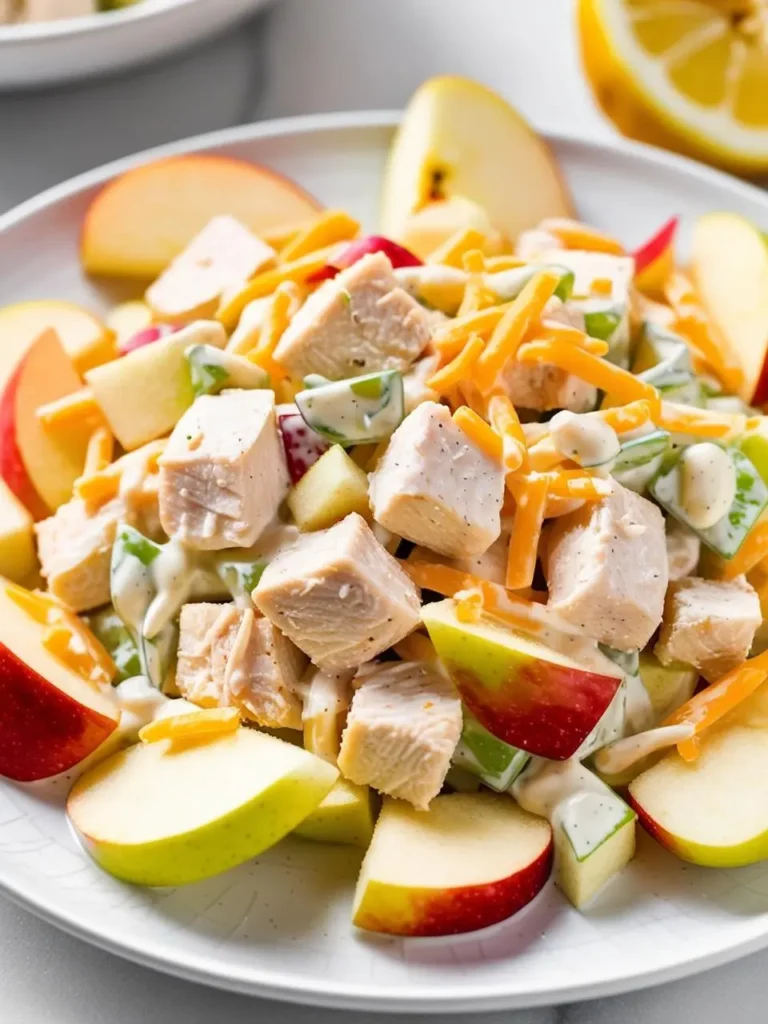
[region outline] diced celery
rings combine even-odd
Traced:
[[[403,419],[405,407],[402,375],[393,369],[324,384],[305,389],[296,395],[295,401],[301,415],[309,427],[320,435],[345,446],[382,440],[390,436]]]
[[[748,457],[737,448],[729,448],[736,475],[736,493],[730,509],[717,523],[707,529],[698,529],[690,522],[680,504],[680,483],[679,462],[682,450],[671,452],[665,459],[659,472],[649,485],[650,493],[669,513],[696,533],[705,545],[725,559],[734,558],[750,530],[768,505],[768,489],[758,471]]]
[[[249,389],[266,388],[269,377],[263,369],[242,356],[219,349],[212,345],[200,344],[188,347],[185,354],[189,367],[191,384],[195,397],[205,394],[215,394],[227,387]]]
[[[234,559],[217,561],[217,572],[227,589],[235,600],[243,600],[247,598],[250,603],[250,596],[258,584],[263,573],[269,563],[264,559],[241,561]]]
[[[121,682],[125,679],[141,673],[141,665],[137,647],[129,631],[112,607],[106,607],[90,614],[86,618],[86,623],[111,656],[118,670],[115,683]]]
[[[618,473],[642,466],[666,452],[669,448],[671,443],[671,434],[662,428],[646,434],[632,437],[622,442],[620,452],[614,462],[613,472]]]
[[[603,341],[610,342],[623,319],[623,312],[609,307],[609,308],[584,312],[585,330],[588,335]]]

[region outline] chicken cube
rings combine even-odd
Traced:
[[[284,333],[274,353],[276,360],[296,379],[315,372],[333,380],[347,378],[385,369],[406,371],[422,352],[430,337],[429,314],[396,282],[390,261],[382,252],[367,255],[326,283],[307,299]]]
[[[338,767],[345,777],[358,784],[371,786],[382,793],[409,801],[418,809],[426,811],[430,802],[441,790],[462,730],[461,704],[450,682],[437,669],[425,664],[403,662],[373,666],[362,674],[352,700],[338,758]]]
[[[693,573],[697,568],[700,556],[701,544],[699,537],[683,524],[670,517],[666,523],[666,532],[665,539],[668,559],[669,579],[670,583],[675,582]]]
[[[289,488],[289,478],[276,424],[274,394],[267,390],[234,390],[199,397],[176,425],[160,462],[160,483],[159,504],[161,524],[167,534],[192,548],[208,550],[251,546],[275,515]]]
[[[614,482],[610,496],[558,518],[549,529],[545,547],[545,569],[549,590],[548,606],[593,639],[624,651],[645,647],[661,620],[668,579],[668,570],[663,517],[657,507],[644,498]]]
[[[546,363],[523,363],[512,359],[506,366],[501,377],[501,383],[507,396],[516,407],[541,412],[556,410],[568,410],[578,414],[594,409],[597,397],[597,388],[559,367]]]
[[[302,725],[302,703],[298,686],[308,659],[265,618],[256,618],[252,610],[242,610],[231,604],[224,605],[196,603],[184,605],[181,612],[176,684],[182,696],[201,707],[236,707],[246,717],[265,727],[301,729]]]
[[[51,593],[77,612],[88,611],[110,601],[110,574],[111,554],[118,523],[127,518],[123,501],[114,498],[94,512],[90,512],[84,500],[74,499],[59,507],[55,514],[35,525],[41,571]]]
[[[324,671],[334,673],[357,667],[399,641],[418,626],[420,609],[419,592],[393,557],[386,552],[362,517],[353,513],[327,530],[303,535],[295,545],[280,554],[267,566],[252,597],[257,607]]]
[[[275,260],[276,252],[230,215],[220,215],[211,219],[147,290],[146,299],[156,319],[187,323],[197,319],[211,318],[215,312],[222,294],[226,288],[246,281]]]
[[[395,534],[449,556],[475,555],[486,551],[501,533],[500,515],[504,492],[504,476],[501,464],[493,461],[474,445],[453,421],[447,408],[434,402],[425,402],[418,406],[398,427],[370,479],[369,495],[375,521]]]
[[[742,576],[730,581],[716,581],[695,577],[686,577],[671,584],[667,593],[662,628],[654,652],[661,663],[682,662],[695,666],[708,682],[713,682],[740,663],[748,656],[756,631],[762,620],[759,598],[752,586]]]

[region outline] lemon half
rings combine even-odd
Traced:
[[[584,67],[598,104],[621,131],[632,138],[673,149],[741,173],[757,173],[768,170],[768,0],[579,0],[579,29]]]

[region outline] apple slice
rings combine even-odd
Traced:
[[[11,490],[0,478],[0,575],[18,583],[28,582],[34,577],[38,570],[32,515]]]
[[[178,745],[168,740],[136,745],[101,762],[76,782],[66,803],[69,817],[91,855],[104,870],[125,881],[152,886],[179,885],[194,882],[220,873],[254,857],[287,835],[323,801],[339,776],[336,768],[294,745],[257,731],[241,727],[236,731]]]
[[[9,595],[7,585],[0,584],[0,759],[0,775],[19,781],[32,781],[53,776],[72,767],[89,755],[115,730],[119,719],[119,708],[110,687],[99,687],[86,680],[47,649],[43,642],[48,627],[24,611]]]
[[[663,288],[670,273],[674,268],[674,245],[680,219],[676,216],[671,218],[649,239],[632,253],[635,264],[635,273],[634,284],[640,291],[654,299],[664,299]]]
[[[192,404],[195,396],[185,352],[193,344],[208,344],[222,349],[226,343],[226,334],[218,323],[199,321],[160,339],[136,348],[120,359],[88,372],[86,380],[102,410],[115,437],[128,452],[170,432],[184,413]]]
[[[768,770],[768,728],[755,722],[750,726],[746,704],[729,725],[714,728],[702,741],[701,754],[696,762],[686,763],[677,752],[671,753],[629,784],[630,801],[638,813],[640,822],[653,837],[683,860],[709,867],[737,867],[768,859],[768,789],[764,783]],[[763,706],[755,713],[765,722],[765,695],[757,693]]]
[[[145,301],[137,299],[120,303],[111,309],[106,316],[106,324],[114,333],[118,347],[139,331],[152,324],[152,312]]]
[[[503,921],[528,904],[547,882],[552,864],[552,834],[548,822],[521,809],[510,797],[486,793],[453,793],[435,797],[428,811],[418,811],[402,801],[386,799],[358,880],[352,918],[357,927],[372,931],[408,936],[438,936],[469,932]]]
[[[533,637],[509,629],[488,619],[472,624],[459,621],[453,599],[426,605],[422,610],[422,618],[437,652],[467,707],[483,726],[504,742],[533,754],[554,760],[563,760],[573,756],[606,711],[622,681],[621,670],[606,663],[605,672],[597,672],[550,648]]]
[[[2,353],[0,357],[0,385],[5,382],[24,354],[41,334],[48,329],[55,330],[65,351],[78,373],[82,373],[91,368],[116,357],[117,353],[113,332],[88,311],[70,302],[55,300],[42,300],[18,303],[0,309],[0,336],[2,340]]]
[[[765,362],[768,349],[768,246],[765,235],[745,218],[733,213],[712,213],[699,218],[694,226],[690,267],[693,282],[705,307],[733,353],[738,359],[745,374],[741,395],[744,401],[759,405],[768,400],[768,369]]]
[[[105,186],[92,202],[85,216],[81,241],[81,258],[86,271],[95,274],[151,279],[158,276],[214,216],[228,213],[258,235],[285,224],[304,221],[315,216],[321,205],[290,180],[264,167],[224,156],[193,154],[158,161],[129,171]]]
[[[406,248],[383,236],[375,235],[370,235],[354,241],[341,251],[334,261],[308,277],[307,283],[316,284],[336,276],[340,271],[349,267],[367,254],[382,252],[388,257],[394,269],[405,267],[422,266],[422,260]]]
[[[341,777],[322,802],[295,830],[295,834],[304,838],[327,843],[346,844],[368,848],[372,837],[375,821],[373,793],[367,786],[359,786]]]
[[[695,691],[699,676],[698,671],[689,665],[682,663],[672,663],[664,667],[651,652],[642,652],[639,656],[639,676],[651,702],[655,721],[663,721],[666,717],[692,697]]]
[[[487,213],[492,225],[511,241],[523,230],[534,227],[545,217],[572,216],[572,206],[552,154],[524,120],[506,101],[480,84],[457,76],[441,76],[425,82],[412,97],[391,148],[384,186],[381,225],[382,233],[396,240],[405,240],[410,217],[431,202],[459,197],[480,205]]]
[[[310,428],[306,423],[295,404],[286,403],[278,406],[276,410],[278,425],[286,458],[287,465],[292,484],[297,484],[309,470],[331,446],[329,442]]]
[[[167,323],[153,324],[143,327],[119,343],[119,355],[124,356],[131,352],[169,336],[179,330],[182,325]]]
[[[36,519],[44,518],[71,497],[74,480],[82,473],[90,430],[87,426],[65,433],[46,430],[36,415],[38,407],[79,390],[82,384],[54,331],[48,330],[35,341],[8,382],[0,400],[0,476]]]
[[[457,194],[429,201],[410,216],[401,238],[402,242],[416,254],[426,260],[459,231],[476,231],[481,238],[480,247],[486,256],[498,255],[503,250],[505,240],[502,234],[492,223],[487,211],[478,203]]]

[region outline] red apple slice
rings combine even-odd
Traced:
[[[11,489],[36,518],[43,518],[70,498],[74,481],[83,469],[89,432],[87,427],[65,434],[46,430],[36,416],[37,407],[79,390],[83,384],[65,353],[54,331],[48,330],[35,341],[9,381],[0,401],[0,474]]]
[[[9,597],[6,585],[0,584],[0,775],[19,781],[32,781],[49,777],[73,767],[93,752],[117,728],[119,708],[110,688],[92,685],[42,646],[46,627],[24,611]]]
[[[455,601],[448,600],[426,605],[422,610],[422,619],[438,654],[466,705],[483,726],[504,742],[533,754],[553,760],[563,760],[573,756],[606,711],[622,681],[620,670],[613,674],[596,672],[530,636],[519,633],[488,620],[472,623],[460,622],[456,614]]]
[[[180,329],[181,325],[166,323],[149,325],[141,329],[119,344],[120,355],[125,355],[137,349],[156,342]]]
[[[92,202],[85,217],[81,241],[81,257],[85,268],[89,273],[148,279],[158,276],[199,231],[216,215],[230,214],[259,235],[285,224],[304,221],[317,215],[320,204],[290,180],[264,167],[228,157],[194,154],[158,161],[129,171],[105,186]]]
[[[329,264],[308,278],[308,284],[315,284],[334,277],[342,270],[352,265],[367,254],[382,252],[389,258],[393,268],[417,266],[423,265],[422,260],[405,247],[383,236],[371,235],[352,242],[338,255],[333,264]]]
[[[675,216],[669,219],[653,236],[640,246],[631,254],[635,261],[635,272],[638,276],[663,255],[662,254],[673,247],[676,234],[679,224],[679,217]]]
[[[549,823],[522,810],[509,796],[486,793],[456,793],[435,797],[428,811],[418,811],[402,801],[386,799],[358,880],[352,922],[361,929],[405,936],[438,936],[470,932],[505,920],[530,902],[546,883],[552,867],[552,835]]]
[[[308,426],[294,404],[289,403],[277,407],[277,419],[285,453],[287,466],[292,483],[296,484],[330,447],[328,442]]]
[[[58,300],[41,300],[17,303],[0,309],[0,387],[5,383],[17,366],[21,358],[39,336],[47,329],[55,330],[66,353],[80,374],[117,356],[113,333],[90,312],[72,303]]]

